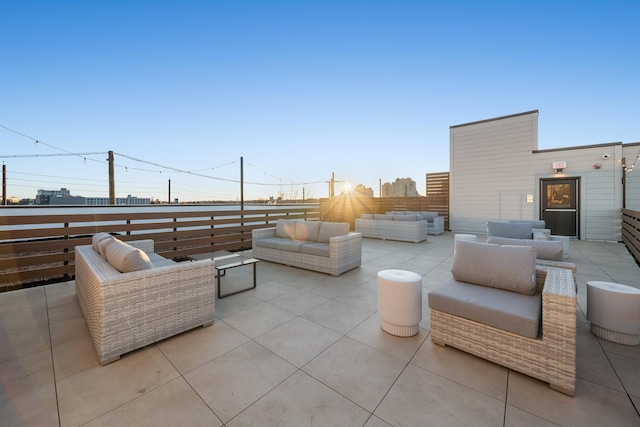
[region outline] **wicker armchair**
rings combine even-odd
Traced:
[[[541,334],[537,339],[529,338],[436,310],[431,309],[431,338],[434,343],[441,345],[448,345],[549,383],[552,388],[569,395],[573,396],[575,389],[576,363],[576,296],[574,280],[570,269],[554,268],[547,268],[536,270],[538,289],[542,288],[542,321]]]
[[[76,293],[101,365],[120,359],[120,355],[198,326],[207,326],[214,322],[215,291],[214,280],[214,264],[212,260],[176,263],[157,263],[161,266],[146,270],[121,273],[106,261],[91,245],[75,247],[75,279]],[[142,240],[127,243],[148,253],[156,263],[159,256],[153,256],[154,249],[153,240]]]

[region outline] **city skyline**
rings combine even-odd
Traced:
[[[240,162],[243,158],[244,199],[291,197],[326,198],[333,173],[337,191],[360,184],[379,193],[379,182],[390,182],[399,177],[410,177],[417,182],[417,193],[425,194],[425,174],[449,171],[449,126],[535,110],[539,110],[539,149],[640,141],[640,3],[632,1],[561,2],[305,1],[218,1],[96,2],[5,0],[0,1],[0,158],[7,168],[7,196],[32,197],[39,188],[70,188],[76,193],[108,196],[107,151],[115,152],[116,196],[136,195],[166,200],[171,179],[172,196],[182,200],[240,200]]]

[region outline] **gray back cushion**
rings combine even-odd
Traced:
[[[275,236],[277,237],[295,239],[296,228],[296,224],[297,220],[292,220],[278,219],[276,227]]]
[[[545,221],[543,220],[509,220],[510,223],[530,223],[534,229],[545,229],[546,225]]]
[[[312,241],[315,242],[317,241],[319,231],[321,223],[316,221],[298,221],[296,224],[295,239],[298,240]]]
[[[414,222],[418,220],[417,216],[412,214],[400,215],[395,214],[397,215],[392,215],[393,220],[396,221],[414,221]]]
[[[393,219],[393,215],[389,214],[374,214],[374,219],[379,220],[391,220]]]
[[[486,241],[488,243],[502,245],[507,245],[530,246],[536,248],[536,255],[537,259],[559,261],[563,261],[563,245],[561,241],[549,240],[516,239],[489,236]]]
[[[329,243],[329,238],[344,235],[348,235],[350,226],[349,223],[343,222],[321,222],[320,228],[317,241],[320,243]]]
[[[531,239],[533,233],[531,223],[520,223],[498,222],[489,221],[487,224],[487,235],[490,236],[504,237],[520,239]]]
[[[362,219],[374,219],[374,214],[367,213],[363,213],[361,216]]]
[[[456,280],[520,293],[527,295],[533,295],[536,290],[535,269],[536,251],[533,247],[525,246],[507,246],[459,240],[455,244],[454,260],[451,272]]]

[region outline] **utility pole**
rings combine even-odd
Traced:
[[[7,205],[6,190],[6,166],[3,162],[2,169],[2,205]]]
[[[243,158],[241,155],[240,160],[240,194],[241,210],[244,210],[244,194],[243,187],[244,189],[243,176]]]
[[[169,178],[168,183],[168,204],[171,204],[171,181]]]
[[[109,181],[109,205],[116,205],[115,194],[115,188],[114,165],[114,155],[113,151],[108,151],[108,159]]]

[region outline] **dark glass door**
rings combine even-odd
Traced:
[[[579,195],[579,178],[567,178],[565,179],[541,179],[541,219],[545,220],[546,227],[550,229],[552,234],[579,238],[578,232],[579,206],[578,193]]]

